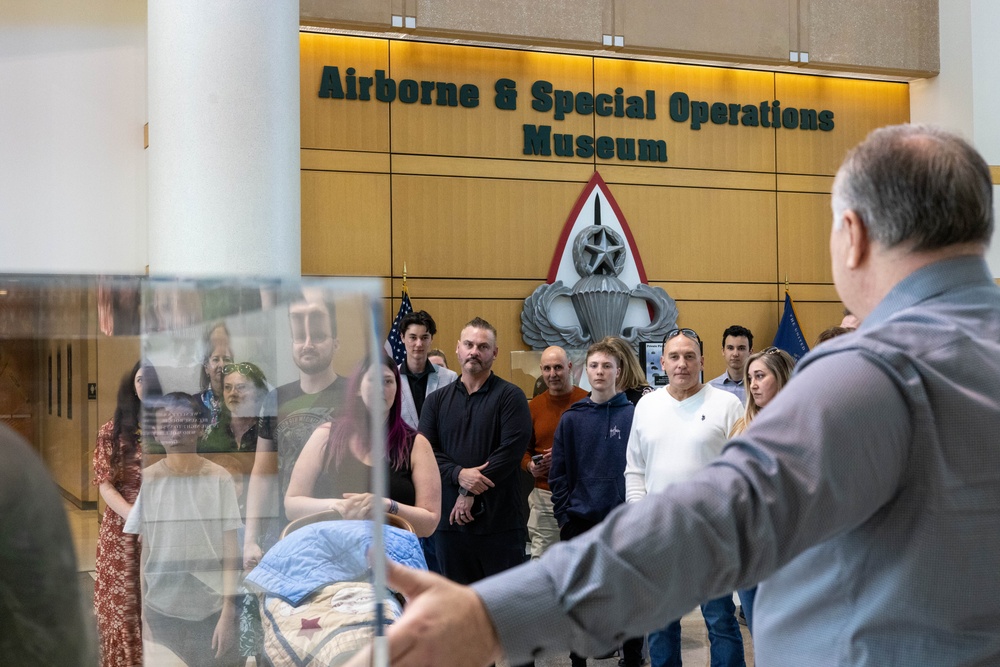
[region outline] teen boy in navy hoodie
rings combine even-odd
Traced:
[[[625,502],[624,474],[626,449],[635,406],[616,387],[623,363],[616,348],[605,339],[590,346],[586,358],[586,370],[592,390],[590,396],[575,403],[562,415],[554,437],[549,481],[555,516],[560,528],[560,538],[565,541],[583,533],[599,523],[617,506]],[[641,654],[643,637],[624,641],[623,654],[625,667],[640,667],[642,660]],[[586,658],[570,653],[572,667],[586,666]]]

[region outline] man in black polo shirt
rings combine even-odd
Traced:
[[[442,507],[440,524],[434,536],[438,560],[444,575],[459,583],[470,583],[524,562],[526,534],[519,479],[516,473],[531,436],[532,424],[526,397],[519,388],[493,374],[491,368],[498,351],[495,328],[483,319],[475,318],[462,330],[457,349],[461,370],[459,380],[427,396],[422,410],[418,438],[426,438],[435,452],[442,479]]]

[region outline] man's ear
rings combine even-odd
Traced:
[[[870,251],[870,241],[866,227],[858,214],[853,210],[849,209],[843,213],[843,223],[848,233],[850,246],[846,258],[847,267],[851,269],[857,269],[867,258]]]

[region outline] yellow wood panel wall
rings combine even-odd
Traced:
[[[380,276],[390,274],[390,180],[388,175],[331,171],[302,171],[302,240],[301,257],[303,274],[337,276]]]
[[[523,299],[484,299],[480,298],[440,299],[414,296],[416,308],[425,310],[433,315],[438,331],[434,339],[434,346],[445,352],[452,369],[458,371],[458,363],[456,351],[460,333],[465,324],[477,316],[487,320],[497,328],[500,352],[493,368],[496,373],[505,378],[510,378],[510,351],[527,349],[520,338],[520,316]],[[399,299],[392,299],[391,306],[393,314],[399,305]]]
[[[560,232],[584,186],[596,169],[602,174],[633,232],[650,283],[664,288],[678,301],[680,324],[698,329],[707,343],[706,376],[713,377],[725,370],[718,339],[725,327],[740,322],[755,331],[759,348],[771,342],[780,317],[786,278],[808,341],[840,319],[841,305],[832,287],[827,247],[831,177],[847,149],[877,126],[908,119],[908,90],[906,85],[522,51],[326,35],[302,35],[303,273],[317,275],[365,275],[386,278],[385,327],[398,309],[404,264],[413,306],[432,312],[440,327],[436,342],[455,364],[454,345],[462,325],[478,314],[498,326],[501,351],[495,370],[510,378],[509,351],[526,349],[519,332],[522,302],[546,277]],[[397,83],[405,79],[476,84],[480,102],[475,108],[317,97],[323,65],[355,68],[357,76],[370,76],[380,68]],[[669,98],[677,90],[694,100],[752,105],[775,100],[787,107],[834,111],[833,131],[777,129],[707,122],[697,130],[670,118]],[[579,135],[664,139],[669,147],[667,163],[612,159],[523,155],[524,124],[551,126],[552,132]],[[550,81],[557,90],[642,96],[654,90],[656,119],[624,118],[567,112],[564,119],[531,108],[531,84],[538,80]],[[497,109],[493,84],[502,77],[516,81],[517,109]]]
[[[91,432],[89,428],[89,404],[86,391],[88,340],[55,338],[42,341],[39,347],[39,377],[37,412],[39,419],[39,430],[37,442],[41,444],[40,454],[56,482],[64,492],[79,502],[92,501],[96,495],[90,485],[92,448],[88,448],[88,440],[96,436],[96,429]],[[48,411],[48,358],[52,359],[52,412]],[[72,354],[72,369],[70,365],[70,350]]]
[[[497,278],[529,278],[544,280],[565,219],[583,187],[585,182],[569,183],[498,179],[415,176],[393,176],[393,269],[395,275],[401,275],[404,261],[410,274],[415,276]]]
[[[644,263],[648,279],[652,281],[684,281],[775,282],[775,192],[616,185],[611,188],[628,220]]]
[[[703,340],[705,361],[705,379],[709,380],[720,375],[727,368],[722,352],[722,332],[731,325],[740,324],[751,330],[755,337],[754,344],[755,349],[760,349],[769,345],[775,334],[782,306],[772,301],[749,302],[684,301],[678,301],[678,308],[681,314],[677,325],[695,329]]]
[[[832,219],[829,194],[789,193],[778,193],[778,281],[787,279],[795,282],[832,283],[828,247],[829,232]]]

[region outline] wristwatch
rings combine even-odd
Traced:
[[[460,486],[459,489],[459,495],[465,497],[469,495],[469,491],[464,487]]]

